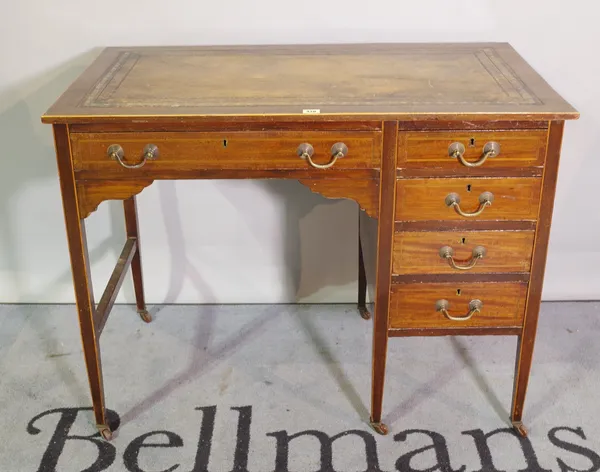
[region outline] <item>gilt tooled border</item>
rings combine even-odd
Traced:
[[[488,100],[472,101],[421,101],[399,100],[384,96],[373,100],[349,101],[325,101],[322,97],[304,98],[302,104],[313,102],[324,106],[329,105],[345,106],[362,105],[459,105],[467,104],[480,105],[530,105],[543,103],[525,84],[515,73],[511,67],[501,58],[493,48],[484,48],[473,52],[474,56],[509,99],[501,102]],[[156,98],[152,103],[128,100],[124,103],[112,99],[112,95],[131,71],[140,58],[141,54],[126,51],[119,54],[115,61],[103,76],[91,89],[86,95],[81,103],[82,107],[120,108],[145,107],[153,108],[158,107],[175,108],[179,105],[173,105],[168,98]],[[286,105],[295,106],[301,104],[286,100],[250,103],[246,101],[237,103],[232,100],[227,102],[227,107],[244,106],[279,106]],[[204,97],[186,100],[185,106],[218,106],[223,104],[223,98],[213,99]],[[434,49],[426,53],[436,53]]]
[[[117,57],[115,61],[100,79],[85,96],[81,105],[83,107],[102,107],[111,106],[109,103],[111,94],[116,90],[131,71],[139,59],[141,55],[130,52],[122,52]],[[114,80],[119,72],[122,72],[120,80]],[[102,96],[106,96],[105,100]]]
[[[525,84],[514,71],[497,53],[493,48],[485,48],[474,53],[481,64],[504,92],[512,98],[515,92],[522,101],[516,102],[509,102],[520,104],[541,104],[542,102]],[[508,84],[511,88],[506,87]]]

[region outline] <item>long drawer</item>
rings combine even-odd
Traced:
[[[495,221],[500,220],[536,220],[540,198],[541,178],[526,177],[524,178],[442,178],[420,179],[399,179],[397,183],[396,221],[459,220]]]
[[[308,170],[321,173],[330,168],[341,170],[380,168],[381,131],[270,131],[224,132],[140,132],[118,133],[75,133],[71,136],[72,150],[75,170],[97,171],[103,175],[134,177],[138,175],[150,175],[164,171],[232,169],[237,170]],[[125,165],[121,165],[116,157],[120,153],[119,157]],[[306,150],[310,158],[305,155],[301,152]]]
[[[469,273],[492,273],[529,272],[534,238],[534,231],[449,231],[420,232],[402,231],[394,234],[393,274],[442,274]]]
[[[390,315],[389,322],[390,328],[448,328],[471,327],[513,327],[522,326],[525,306],[527,283],[476,283],[416,283],[392,285],[390,304]]]

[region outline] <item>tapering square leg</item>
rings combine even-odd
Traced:
[[[371,412],[370,423],[374,430],[380,434],[385,435],[388,433],[388,428],[382,421],[382,412],[387,350],[388,339],[387,328],[387,313],[380,312],[375,307],[374,323],[372,377]]]
[[[527,436],[527,430],[522,422],[523,410],[530,372],[532,363],[533,351],[533,340],[530,332],[525,335],[518,336],[517,356],[514,383],[513,399],[511,411],[511,422],[516,431],[523,436]]]
[[[522,332],[518,339],[517,357],[512,406],[511,411],[511,421],[514,428],[523,436],[527,435],[527,431],[522,423],[523,411],[528,383],[531,370],[535,339],[537,329],[542,296],[543,284],[556,186],[564,126],[564,121],[550,121],[549,125],[547,147],[542,186],[542,200],[537,220],[534,247],[530,273],[525,318]]]
[[[388,328],[390,301],[390,293],[392,278],[392,258],[395,212],[396,182],[396,162],[398,127],[396,122],[383,122],[383,149],[381,165],[379,221],[378,226],[378,242],[374,316],[373,329],[373,352],[371,406],[371,414],[370,423],[374,430],[381,434],[388,434],[388,428],[382,421],[382,410],[388,339]]]
[[[136,251],[131,262],[131,268],[133,279],[134,289],[136,301],[137,311],[143,321],[148,322],[152,322],[152,317],[147,311],[144,294],[140,247],[139,228],[137,213],[137,206],[135,195],[123,201],[127,238],[132,238],[137,240]]]
[[[367,320],[371,318],[371,314],[368,309],[366,305],[367,283],[366,273],[364,263],[363,253],[360,232],[359,228],[358,247],[358,258],[359,262],[358,281],[358,309],[360,314],[363,319]]]
[[[101,435],[108,440],[112,438],[112,432],[110,427],[107,423],[101,361],[99,339],[99,334],[96,329],[96,311],[91,279],[89,259],[85,229],[85,222],[80,217],[77,201],[77,193],[70,152],[68,131],[66,125],[54,125],[54,132],[58,166],[65,221],[75,293],[75,297],[79,321],[84,356],[90,388],[96,424]]]

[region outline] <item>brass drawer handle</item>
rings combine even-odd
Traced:
[[[494,199],[494,195],[490,192],[486,191],[479,195],[479,205],[478,209],[472,212],[467,212],[463,211],[460,207],[460,203],[461,199],[457,193],[451,193],[446,196],[445,200],[445,204],[449,207],[453,207],[456,212],[460,215],[464,217],[475,217],[480,215],[488,205],[490,207]]]
[[[491,157],[494,157],[500,154],[500,145],[496,142],[492,141],[486,143],[484,146],[482,155],[477,161],[473,162],[466,161],[464,157],[465,147],[461,142],[455,142],[450,145],[448,149],[448,155],[453,158],[458,158],[462,165],[469,167],[477,167],[483,165],[486,160]]]
[[[463,265],[457,264],[453,257],[454,252],[452,247],[448,246],[444,246],[439,250],[439,254],[441,258],[447,260],[448,264],[453,268],[459,270],[467,270],[471,269],[476,266],[477,262],[481,259],[485,257],[486,251],[485,247],[481,246],[477,246],[473,248],[472,253],[472,258]]]
[[[448,319],[454,321],[466,321],[473,317],[475,314],[480,312],[484,304],[478,299],[474,299],[470,301],[469,306],[469,310],[467,314],[463,316],[453,316],[448,313],[449,303],[446,299],[441,299],[436,302],[436,311],[440,312]]]
[[[159,157],[159,151],[157,146],[153,144],[148,144],[144,147],[142,161],[136,164],[129,165],[123,161],[124,155],[124,150],[119,144],[114,144],[109,146],[107,151],[108,157],[112,159],[117,161],[122,167],[129,169],[135,169],[140,168],[145,165],[148,160],[153,160]]]
[[[312,145],[308,143],[303,143],[298,146],[297,151],[297,155],[302,158],[307,160],[312,167],[319,169],[328,169],[334,165],[338,158],[342,158],[346,156],[348,152],[348,148],[343,142],[338,142],[333,145],[331,149],[331,154],[332,158],[329,163],[325,164],[318,164],[312,161],[312,156],[314,153],[314,149]]]

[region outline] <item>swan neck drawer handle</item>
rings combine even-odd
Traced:
[[[317,164],[311,159],[314,154],[314,149],[312,145],[308,143],[303,143],[298,146],[297,150],[297,154],[301,159],[306,159],[313,168],[322,169],[327,169],[333,166],[339,158],[345,157],[348,153],[348,147],[343,142],[337,142],[331,148],[331,160],[326,164]]]
[[[148,144],[144,147],[142,155],[142,159],[139,163],[135,164],[128,164],[123,161],[124,157],[125,157],[123,148],[117,144],[111,144],[107,150],[107,154],[109,158],[115,160],[123,167],[129,169],[136,169],[140,168],[144,166],[148,160],[153,160],[158,158],[159,154],[159,150],[157,146],[153,144]]]
[[[448,246],[443,246],[439,251],[440,257],[448,262],[449,266],[457,270],[467,270],[471,269],[475,267],[479,260],[484,258],[486,254],[486,249],[482,246],[477,246],[473,248],[472,252],[472,256],[470,260],[463,264],[454,260],[454,251],[452,247]]]
[[[459,142],[455,142],[450,145],[448,149],[448,155],[452,158],[457,158],[461,164],[467,167],[478,167],[484,164],[487,159],[493,157],[500,155],[500,146],[497,142],[491,141],[485,144],[480,158],[476,161],[472,162],[468,161],[464,158],[465,146]]]
[[[451,193],[446,196],[445,201],[446,206],[453,207],[456,213],[464,217],[475,217],[480,215],[484,211],[486,207],[490,206],[494,200],[494,195],[490,192],[485,191],[479,197],[479,206],[476,211],[471,212],[467,212],[463,211],[460,207],[460,203],[461,199],[457,193]]]
[[[467,314],[463,316],[454,316],[450,315],[448,311],[449,307],[449,300],[441,299],[436,302],[435,308],[437,312],[441,312],[446,318],[452,321],[466,321],[472,318],[476,313],[480,313],[483,306],[482,300],[475,299],[471,300],[468,306],[469,310]]]

